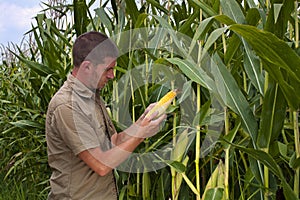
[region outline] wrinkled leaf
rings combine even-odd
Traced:
[[[246,42],[243,39],[244,49],[245,47],[244,62],[244,67],[247,74],[252,83],[262,96],[263,94],[264,96],[264,90],[263,92],[264,86],[264,78],[260,69],[260,63],[259,59],[257,59],[252,51]]]
[[[227,106],[230,108],[240,116],[242,120],[242,126],[244,126],[246,131],[249,133],[254,142],[256,141],[257,133],[257,123],[252,111],[250,108],[249,104],[244,96],[235,80],[230,73],[226,68],[219,56],[218,57],[216,53],[213,58],[215,64],[212,68],[212,73],[214,76],[216,83],[217,91]]]
[[[232,144],[234,147],[240,150],[245,152],[254,159],[259,161],[267,167],[268,167],[271,172],[281,180],[283,187],[285,197],[289,200],[297,199],[297,197],[296,195],[290,186],[285,179],[285,177],[280,167],[276,162],[271,156],[271,155],[263,151],[245,147],[233,144]]]
[[[184,173],[186,169],[185,165],[183,163],[176,161],[168,160],[164,160],[164,161],[166,164],[174,169],[175,169],[176,172],[180,173]]]
[[[208,189],[204,197],[203,196],[203,200],[223,200],[224,198],[223,199],[224,193],[224,189],[222,188],[210,188],[212,189]]]
[[[177,65],[183,73],[193,81],[211,90],[215,87],[214,86],[212,79],[206,74],[206,72],[199,67],[198,68],[188,60],[182,60],[178,58],[168,58],[170,59],[166,59],[173,64]]]
[[[245,17],[237,1],[235,0],[220,0],[221,5],[223,13],[228,16],[232,19],[237,23],[242,24],[245,22]]]
[[[268,150],[271,140],[278,138],[279,134],[280,134],[283,127],[284,122],[286,113],[286,103],[283,95],[280,88],[279,88],[278,84],[270,84],[265,96],[263,105],[262,110],[260,128],[258,135],[257,142],[258,147],[262,149],[266,148]]]
[[[25,120],[20,120],[15,122],[11,122],[9,123],[15,126],[23,129],[32,128],[37,128],[42,130],[44,129],[44,125],[33,121]]]

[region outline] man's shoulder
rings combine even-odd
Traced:
[[[71,101],[71,99],[72,91],[65,86],[67,85],[63,85],[54,95],[51,99],[49,103],[48,109],[54,109],[60,106],[61,105],[65,105],[70,103]]]

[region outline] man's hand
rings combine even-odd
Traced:
[[[154,107],[156,103],[153,103],[148,106],[145,111],[135,123],[131,125],[128,129],[124,130],[125,133],[131,136],[141,138],[147,138],[152,136],[156,134],[159,130],[160,125],[167,116],[164,114],[157,118],[155,118],[158,113],[154,113],[148,118],[149,117],[145,117],[150,110]]]

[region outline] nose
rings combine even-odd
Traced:
[[[107,77],[108,79],[112,79],[116,76],[114,76],[114,71],[115,70],[111,69],[107,71]]]

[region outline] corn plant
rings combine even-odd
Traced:
[[[290,47],[284,42],[292,39],[284,37],[288,30],[287,24],[291,23],[291,27],[297,27],[298,22],[296,23],[289,17],[293,14],[297,16],[297,5],[293,2],[282,2],[282,4],[276,4],[272,2],[258,5],[251,1],[245,1],[243,5],[235,1],[220,1],[210,2],[194,1],[184,2],[180,5],[174,5],[174,15],[169,17],[167,5],[161,5],[148,1],[142,8],[151,7],[157,15],[167,16],[174,21],[170,22],[156,16],[157,22],[153,22],[156,26],[160,25],[166,28],[172,28],[181,32],[192,35],[195,40],[200,40],[203,45],[203,49],[211,54],[219,69],[214,70],[215,80],[226,86],[226,99],[221,99],[228,109],[225,119],[226,125],[226,133],[220,144],[225,145],[219,147],[209,160],[203,159],[204,163],[213,163],[216,158],[223,159],[222,154],[218,154],[223,148],[227,149],[226,156],[225,187],[215,191],[230,199],[235,197],[244,198],[248,196],[258,198],[267,198],[271,196],[281,195],[281,186],[270,188],[278,180],[282,181],[282,187],[286,198],[295,198],[296,193],[292,193],[292,186],[287,183],[275,160],[279,154],[275,155],[269,153],[271,139],[273,148],[286,148],[289,143],[279,147],[273,144],[281,141],[280,134],[284,129],[285,115],[290,112],[288,108],[297,110],[299,106],[299,99],[295,95],[298,86],[297,79],[299,64],[299,57],[294,50],[297,41]],[[188,63],[182,60],[172,58],[166,60],[176,65],[193,81],[203,86],[202,92],[208,87],[201,80],[202,74],[197,74],[199,70],[191,65],[187,70]],[[139,16],[145,18],[143,9],[139,13],[136,5],[131,2],[127,4],[136,12],[130,13],[134,25]],[[180,26],[178,13],[175,9],[181,9],[190,12]],[[232,183],[235,172],[239,175],[239,188],[230,187],[227,183]],[[234,168],[238,171],[228,171],[233,168],[228,166],[231,162],[241,163],[244,171]],[[211,164],[211,170],[204,165],[201,170],[203,174],[213,171],[216,166]],[[276,97],[267,96],[275,85]],[[291,87],[287,87],[288,84],[284,78],[286,76],[291,77]],[[269,123],[276,124],[275,130],[270,129]],[[271,113],[273,117],[270,122],[270,112],[264,109],[278,111]],[[242,183],[240,179],[247,175],[246,183]],[[199,18],[199,11],[203,12],[204,20]],[[198,192],[193,192],[198,195],[203,192],[198,185]],[[260,146],[266,141],[270,144],[266,147]],[[293,42],[298,32],[295,28]],[[236,152],[242,158],[237,161]],[[195,153],[199,152],[199,148],[196,144]],[[266,156],[259,159],[258,154]],[[193,168],[187,168],[187,173],[189,169],[194,173]],[[264,108],[273,104],[273,108]],[[293,146],[297,148],[297,139]],[[220,8],[223,15],[219,15]],[[269,170],[273,171],[270,177]],[[252,187],[259,184],[261,187]],[[198,28],[193,30],[193,25]],[[283,52],[289,52],[283,56]],[[274,64],[278,70],[274,70]],[[289,156],[289,160],[295,159]],[[279,94],[277,89],[282,90]],[[198,169],[196,174],[201,173]],[[190,190],[195,188],[191,185]],[[297,174],[295,179],[297,183]],[[198,21],[199,25],[194,22]],[[194,74],[198,75],[199,79]]]
[[[0,199],[45,199],[49,190],[48,181],[50,174],[50,170],[47,163],[47,155],[44,125],[48,102],[53,95],[62,84],[71,66],[71,60],[69,55],[70,47],[71,31],[66,27],[65,32],[61,32],[52,19],[47,17],[46,12],[42,14],[38,14],[35,18],[37,26],[33,26],[29,31],[31,36],[26,45],[19,47],[16,45],[12,48],[6,49],[6,53],[15,59],[12,61],[8,60],[6,56],[2,58],[1,73],[1,120],[1,134],[0,138],[1,154],[1,181],[3,185],[1,192]]]

